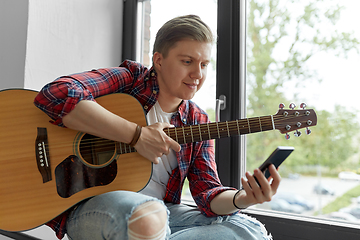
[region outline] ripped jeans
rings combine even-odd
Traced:
[[[128,240],[128,222],[135,208],[149,201],[156,201],[164,204],[161,200],[138,193],[123,191],[108,192],[85,201],[72,211],[67,222],[67,235],[70,240]],[[255,219],[240,213],[230,216],[206,217],[195,207],[179,204],[166,203],[166,205],[169,216],[168,226],[166,226],[166,239],[177,240],[216,240],[220,239],[233,240],[258,240],[262,239],[267,240],[271,239],[263,225]]]

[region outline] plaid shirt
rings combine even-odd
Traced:
[[[157,74],[153,68],[149,69],[137,63],[130,61],[124,61],[119,67],[113,68],[100,69],[59,78],[45,86],[36,97],[34,102],[36,106],[46,113],[52,118],[51,122],[56,125],[63,126],[62,118],[72,110],[80,100],[87,100],[96,101],[95,98],[106,94],[115,93],[126,93],[135,97],[142,105],[146,114],[156,102],[159,92],[159,87],[157,81]],[[232,188],[222,186],[218,177],[214,155],[214,145],[213,140],[200,142],[183,144],[180,152],[177,153],[178,167],[173,170],[167,185],[167,189],[164,202],[180,203],[183,184],[186,177],[188,178],[191,192],[194,199],[197,205],[203,214],[207,216],[217,216],[211,211],[210,204],[211,200],[219,193]],[[193,125],[209,122],[207,114],[191,101],[184,100],[180,105],[176,114],[172,116],[171,123],[176,126]],[[66,232],[66,222],[69,210],[46,224],[54,229],[59,239],[63,238]]]

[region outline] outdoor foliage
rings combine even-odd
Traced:
[[[346,57],[348,52],[354,49],[358,51],[359,42],[351,33],[335,30],[335,25],[339,19],[342,7],[329,0],[306,1],[302,0],[250,0],[249,5],[247,50],[248,48],[247,67],[248,74],[247,81],[248,106],[247,117],[255,116],[272,115],[276,113],[279,103],[285,103],[287,108],[290,102],[294,102],[299,106],[302,99],[301,92],[312,84],[321,81],[316,71],[308,63],[311,58],[320,52],[329,52],[340,57]],[[320,164],[330,169],[341,169],[341,164],[349,160],[358,150],[358,139],[360,126],[356,119],[356,113],[347,111],[343,106],[337,106],[332,113],[324,110],[316,111],[316,106],[308,106],[317,112],[318,122],[316,127],[311,128],[313,133],[308,137],[303,133],[299,139],[292,135],[289,142],[276,131],[251,134],[247,136],[247,169],[250,170],[258,166],[277,146],[290,145],[295,147],[295,151],[286,162],[286,167],[290,172],[300,166],[315,166]],[[291,93],[286,92],[289,84],[298,87],[298,91]],[[360,167],[358,158],[354,169]]]

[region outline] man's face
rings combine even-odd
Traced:
[[[198,41],[188,39],[186,40],[182,40],[178,42],[169,50],[168,54],[165,59],[161,53],[154,53],[154,65],[157,71],[161,97],[171,101],[178,101],[191,99],[204,83],[207,75],[207,67],[210,61],[211,55],[211,43],[198,42]]]

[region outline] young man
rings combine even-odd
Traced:
[[[269,167],[273,180],[271,184],[258,169],[254,169],[254,174],[246,173],[247,180],[241,179],[243,187],[241,191],[221,185],[216,169],[213,140],[180,145],[165,134],[163,129],[167,127],[199,124],[209,122],[207,114],[190,100],[201,87],[205,80],[214,40],[211,30],[198,16],[188,15],[175,18],[164,24],[157,34],[154,46],[153,59],[153,66],[150,70],[138,63],[127,61],[123,62],[120,67],[101,69],[59,78],[42,89],[35,100],[35,104],[52,118],[55,124],[134,146],[138,153],[154,163],[152,180],[140,193],[116,191],[96,196],[79,204],[47,224],[57,232],[57,237],[62,238],[66,232],[72,240],[91,239],[213,239],[270,239],[261,223],[237,212],[249,206],[271,200],[280,183],[280,177],[274,166]],[[140,126],[108,111],[95,102],[95,97],[116,92],[126,93],[135,97],[142,105],[147,117],[148,126]],[[198,207],[191,207],[180,204],[182,186],[187,176],[191,192]],[[258,178],[259,186],[254,177]]]

